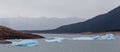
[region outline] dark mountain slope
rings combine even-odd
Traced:
[[[81,22],[73,24],[62,26],[56,29],[52,30],[42,31],[43,32],[58,33],[75,33],[88,32],[103,32],[109,30],[120,29],[120,6],[116,8],[105,14],[99,15],[95,17],[84,22]]]
[[[0,26],[0,40],[9,39],[36,39],[45,38],[45,37],[38,35],[25,33],[19,32],[9,28],[8,27]]]

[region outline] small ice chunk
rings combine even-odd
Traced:
[[[93,40],[99,40],[101,38],[98,34],[98,36],[93,37]]]
[[[31,46],[37,46],[38,45],[38,41],[34,40],[23,40],[19,42],[13,42],[12,45],[17,46],[26,46],[24,47]]]
[[[72,38],[72,40],[93,40],[93,38],[91,37],[76,37]]]
[[[106,35],[93,37],[94,40],[114,40],[115,39],[114,34],[106,34]]]
[[[115,40],[114,34],[108,34],[108,40]]]
[[[101,36],[101,39],[105,40],[103,39],[110,40],[114,40],[115,39],[113,34],[106,34],[105,36]]]
[[[46,42],[63,42],[61,41],[65,39],[66,38],[59,37],[52,37],[54,38],[45,39]]]

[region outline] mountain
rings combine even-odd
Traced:
[[[120,6],[112,10],[105,14],[99,15],[95,17],[84,22],[74,23],[75,24],[65,25],[60,27],[52,30],[40,31],[42,32],[46,33],[44,32],[57,33],[74,33],[89,32],[101,32],[113,30],[120,30]]]
[[[52,18],[48,17],[35,17],[37,18],[31,17],[32,18],[28,17],[17,17],[9,18],[5,17],[7,18],[0,18],[0,25],[6,26],[12,28],[12,29],[21,30],[45,30],[58,28],[58,27],[66,24],[70,24],[78,22],[81,22],[85,20],[84,18],[74,17],[59,18],[55,17],[50,17]]]
[[[43,38],[45,37],[33,34],[24,33],[16,31],[10,28],[4,26],[0,26],[0,40],[9,39],[36,39]]]

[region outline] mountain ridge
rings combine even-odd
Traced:
[[[93,33],[100,32],[104,32],[110,30],[118,29],[119,31],[120,27],[120,22],[119,24],[120,20],[120,6],[116,8],[108,12],[109,13],[99,15],[95,17],[84,22],[74,23],[75,24],[65,25],[60,27],[52,30],[40,31],[43,32],[57,33],[76,33],[89,32],[95,32]]]

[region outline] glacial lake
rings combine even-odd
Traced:
[[[39,41],[39,45],[38,46],[28,47],[21,47],[13,46],[9,44],[0,44],[0,51],[3,52],[120,52],[120,36],[116,35],[115,36],[116,39],[114,40],[87,40],[73,41],[65,41],[57,43],[58,42],[54,43],[45,42],[45,39],[35,39]],[[94,35],[87,35],[73,34],[38,34],[44,36],[47,38],[56,37],[74,37],[89,36],[96,36]],[[20,41],[18,40],[12,40],[15,41]]]

